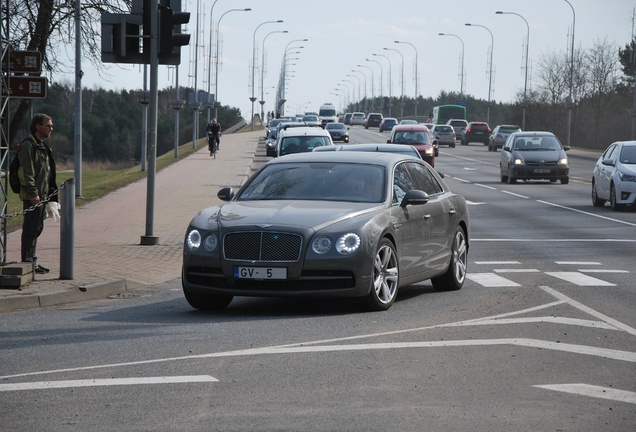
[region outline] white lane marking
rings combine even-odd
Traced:
[[[614,319],[576,301],[548,286],[540,286],[539,288],[550,294],[554,297],[565,302],[570,305],[611,325],[636,337],[636,329],[633,328]]]
[[[606,399],[623,402],[634,404],[636,404],[636,393],[634,392],[622,390],[579,383],[575,384],[543,385],[534,385],[533,387],[562,392],[596,398]]]
[[[470,183],[470,181],[468,180],[463,179],[458,177],[454,177],[455,180],[465,183]]]
[[[519,194],[504,190],[502,190],[502,192],[510,195],[515,196],[520,198],[529,199],[529,197],[525,196]]]
[[[541,317],[515,318],[492,319],[486,320],[477,320],[471,324],[474,325],[490,325],[513,324],[543,323],[560,324],[609,330],[613,330],[617,331],[618,329],[604,322],[571,318],[566,318],[550,316],[543,316]]]
[[[486,203],[483,202],[471,202],[473,201],[466,200],[467,205],[482,205]]]
[[[569,261],[555,261],[556,264],[563,265],[601,265],[601,263],[599,262],[589,262]]]
[[[497,188],[487,185],[476,183],[475,184],[475,185],[480,187],[492,190],[497,190]]]
[[[485,287],[515,287],[520,285],[508,279],[499,276],[492,273],[470,273],[465,276],[469,279]]]
[[[600,269],[599,269],[576,269],[580,272],[591,273],[630,273],[629,271],[623,270]]]
[[[520,262],[518,261],[475,261],[474,264],[481,264],[490,265],[497,264],[495,265],[514,264],[520,264]]]
[[[212,377],[207,375],[200,375],[196,376],[180,376],[158,377],[128,378],[98,379],[72,380],[31,382],[8,384],[0,384],[0,392],[24,390],[56,389],[65,388],[108,386],[135,385],[160,384],[190,383],[197,382],[218,382],[218,379]]]
[[[545,201],[539,200],[535,200],[539,203],[560,208],[563,209],[568,210],[590,216],[618,223],[636,227],[636,223],[629,222],[592,213],[573,208]]]
[[[501,238],[497,239],[487,238],[482,239],[478,238],[470,238],[470,242],[536,242],[547,243],[556,242],[554,243],[563,242],[583,242],[598,243],[602,242],[629,243],[636,242],[636,239],[552,239],[530,238],[525,239],[521,238]]]
[[[615,286],[615,284],[608,282],[583,274],[579,272],[545,272],[545,274],[582,286]]]
[[[563,304],[568,304],[601,320],[605,323],[615,328],[636,336],[636,329],[628,326],[586,306],[547,286],[538,287],[558,300],[552,302],[517,311],[472,320],[406,329],[313,341],[268,347],[260,349],[231,351],[227,352],[213,353],[167,358],[153,359],[141,361],[98,365],[23,373],[4,376],[0,376],[0,380],[23,377],[59,373],[73,372],[127,366],[134,366],[188,360],[208,358],[217,358],[258,354],[257,350],[269,350],[275,353],[282,349],[298,347],[307,347],[320,344],[333,343],[404,334],[448,327],[470,326],[475,325],[480,321],[525,314]],[[623,351],[609,350],[585,346],[579,346],[526,339],[503,339],[501,340],[486,340],[481,342],[491,345],[499,345],[507,343],[540,348],[556,349],[560,350],[572,347],[578,347],[567,350],[571,352],[594,355],[628,361],[636,362],[636,353]],[[475,340],[450,342],[420,342],[418,347],[475,345]],[[359,347],[363,345],[349,345],[353,347]]]
[[[532,273],[539,272],[539,270],[537,269],[494,269],[492,270],[496,273]]]

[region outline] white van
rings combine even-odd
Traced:
[[[324,128],[325,124],[331,122],[337,122],[338,119],[335,106],[331,103],[328,102],[320,106],[318,115],[319,115],[322,127]]]

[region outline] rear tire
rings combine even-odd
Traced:
[[[467,268],[467,261],[468,245],[465,234],[462,228],[458,225],[451,246],[451,259],[447,271],[441,276],[430,279],[435,290],[442,291],[451,291],[461,289],[465,280]]]
[[[564,185],[568,184],[569,182],[569,177],[566,177],[561,179],[561,184]]]

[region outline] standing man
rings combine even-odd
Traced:
[[[219,151],[220,147],[221,125],[217,122],[216,118],[212,118],[211,122],[207,125],[206,130],[208,137],[208,143],[211,157],[213,154],[213,148],[212,146],[215,141],[216,143],[216,147]]]
[[[23,203],[24,216],[21,239],[21,261],[26,262],[33,262],[35,273],[42,274],[48,273],[50,270],[37,263],[36,250],[37,240],[44,228],[44,223],[46,202],[51,201],[57,202],[56,168],[51,149],[44,141],[53,132],[53,125],[52,118],[45,114],[39,113],[34,116],[30,125],[30,136],[22,141],[18,148],[18,157],[20,161],[20,166],[18,173],[21,182],[20,197]]]

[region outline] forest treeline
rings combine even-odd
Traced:
[[[572,109],[570,145],[581,148],[603,149],[615,141],[632,139],[632,122],[636,120],[634,106],[634,85],[636,73],[635,40],[621,48],[604,41],[598,41],[589,49],[575,51],[575,68],[566,52],[543,55],[533,73],[533,84],[525,96],[520,92],[514,102],[490,101],[490,125],[505,124],[521,124],[524,101],[526,108],[525,129],[552,131],[565,145],[568,132],[568,109]],[[140,160],[142,131],[143,105],[137,101],[136,91],[126,90],[83,89],[82,94],[82,160],[89,162],[135,163]],[[75,93],[72,84],[50,84],[47,99],[31,100],[30,113],[42,112],[50,114],[54,119],[55,132],[50,139],[51,146],[61,160],[73,160],[74,144]],[[379,112],[381,101],[383,116],[413,118],[416,111],[418,121],[424,122],[434,106],[465,100],[468,121],[486,121],[489,101],[471,96],[450,92],[442,92],[435,98],[418,96],[416,110],[414,98],[374,100],[375,110]],[[174,150],[175,111],[170,103],[176,93],[174,87],[158,91],[157,155]],[[187,105],[179,113],[179,145],[192,141],[194,113]],[[217,117],[225,129],[244,120],[238,107],[220,106]],[[353,111],[356,105],[371,107],[371,100],[341,102],[344,110]],[[198,112],[199,137],[204,136],[207,119],[207,109]],[[28,133],[28,123],[31,116],[27,115],[12,136],[23,137]],[[191,88],[179,88],[179,94],[193,93]],[[426,83],[422,84],[422,93],[426,93]],[[10,100],[16,105],[24,101]],[[574,102],[569,106],[570,93]]]

